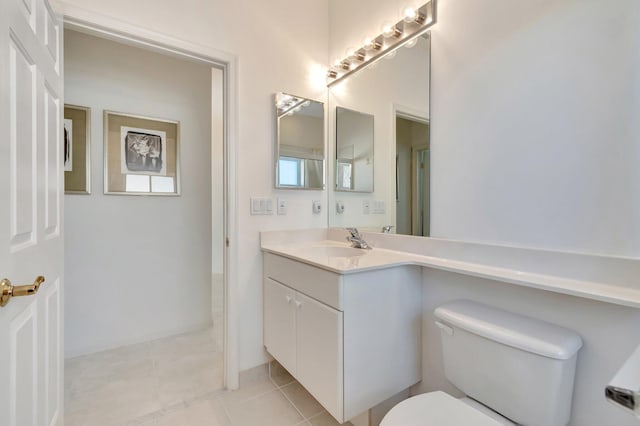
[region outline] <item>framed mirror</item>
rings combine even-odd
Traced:
[[[392,232],[413,235],[429,236],[430,215],[430,173],[431,157],[429,102],[430,68],[430,35],[428,31],[374,63],[330,86],[329,93],[329,134],[336,137],[336,144],[329,143],[331,161],[329,167],[330,187],[335,189],[329,193],[328,223],[333,227],[354,226],[368,230],[381,232],[384,226],[392,225]],[[371,116],[373,146],[371,159],[372,181],[368,192],[354,190],[358,181],[357,170],[353,171],[351,187],[347,190],[350,153],[338,139],[345,126],[341,124],[343,111],[365,112]]]
[[[282,92],[275,95],[276,125],[275,187],[279,189],[299,189],[322,190],[325,184],[325,173],[324,108],[324,103]]]
[[[335,191],[373,192],[374,186],[374,115],[352,110],[337,106],[336,111],[336,182]]]

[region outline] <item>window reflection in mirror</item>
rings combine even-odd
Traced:
[[[427,32],[418,38],[417,43],[411,48],[403,47],[368,67],[332,85],[329,91],[329,132],[334,143],[329,143],[330,153],[329,174],[330,186],[333,190],[329,192],[329,225],[333,227],[344,227],[353,226],[367,230],[381,232],[383,227],[392,224],[391,232],[429,236],[430,200],[429,190],[431,158],[429,106],[430,62],[430,38]],[[372,157],[373,182],[371,192],[358,192],[354,190],[358,183],[358,169],[355,165],[356,154],[334,142],[340,128],[339,119],[335,119],[340,108],[356,111],[366,112],[372,116],[375,159]]]
[[[373,192],[374,186],[374,119],[373,115],[347,109],[337,106],[336,111],[336,169],[337,173],[335,190],[340,191]]]
[[[320,102],[284,93],[277,93],[276,97],[277,127],[276,178],[276,188],[309,189],[324,189],[324,105]]]

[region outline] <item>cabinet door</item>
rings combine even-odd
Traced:
[[[296,376],[296,346],[295,342],[296,334],[296,313],[294,301],[295,291],[268,278],[264,279],[264,344],[268,352],[284,367],[293,375]]]
[[[306,296],[296,292],[297,326],[297,380],[337,419],[343,422],[343,343],[343,313]]]

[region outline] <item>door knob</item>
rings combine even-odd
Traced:
[[[45,280],[44,276],[38,276],[35,280],[33,284],[29,285],[25,285],[17,286],[12,285],[9,279],[5,278],[0,281],[0,307],[4,307],[9,301],[12,297],[27,296],[36,294],[38,291],[40,286]]]

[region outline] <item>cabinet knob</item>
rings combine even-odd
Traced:
[[[291,303],[292,299],[290,296],[286,296],[286,299],[287,303]]]
[[[295,301],[296,306],[299,310],[301,308],[302,304],[300,301]]]

